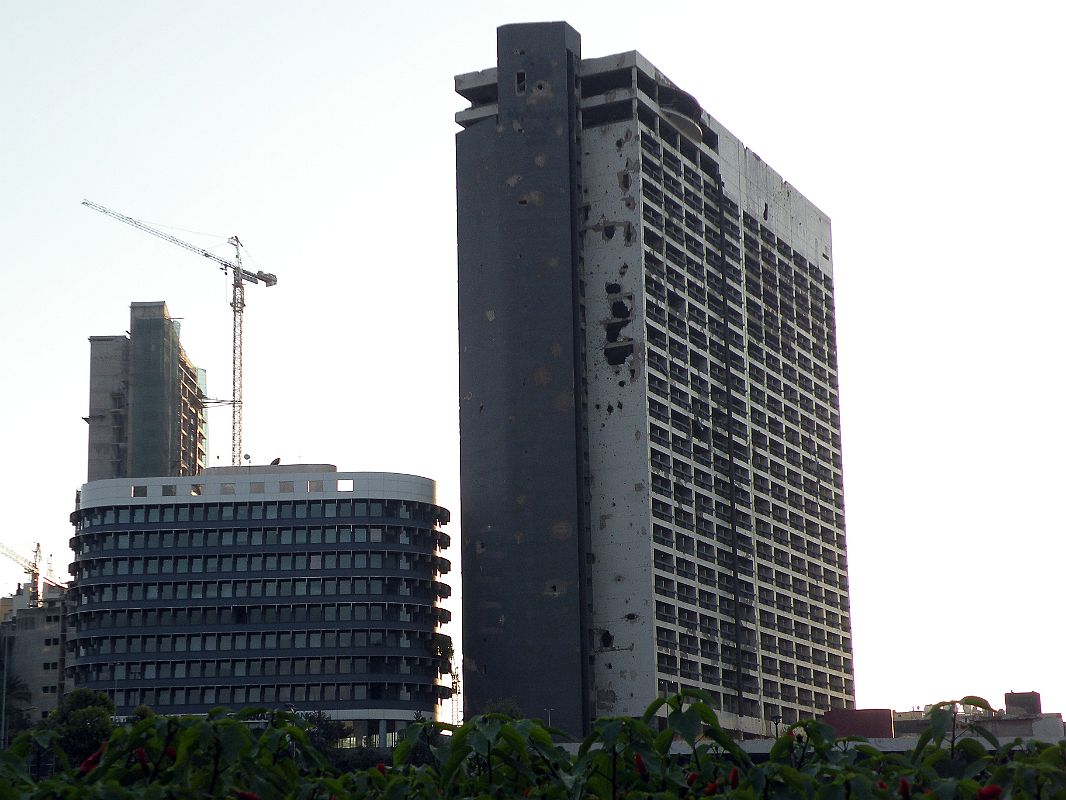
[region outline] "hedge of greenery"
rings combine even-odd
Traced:
[[[911,753],[884,754],[860,739],[838,740],[827,726],[811,720],[794,725],[773,742],[767,759],[756,763],[720,726],[706,694],[688,690],[652,704],[642,718],[608,718],[597,721],[590,736],[576,748],[559,746],[559,736],[538,721],[489,715],[473,718],[458,728],[440,723],[413,724],[387,762],[349,773],[336,770],[311,744],[305,722],[293,714],[260,710],[230,715],[220,710],[205,718],[147,717],[118,729],[80,764],[68,764],[54,776],[35,781],[31,775],[33,748],[53,748],[55,735],[46,729],[26,734],[0,757],[0,800],[60,798],[224,798],[239,800],[379,798],[383,800],[465,798],[560,798],[615,800],[645,798],[813,798],[829,800],[946,800],[950,798],[1066,798],[1066,744],[1001,743],[979,728],[962,729],[950,702],[932,710],[929,726]],[[973,697],[959,701],[988,708],[987,702]]]

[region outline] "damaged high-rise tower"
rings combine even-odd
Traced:
[[[652,697],[687,685],[708,689],[720,703],[725,725],[753,733],[834,707],[851,707],[854,697],[844,520],[829,219],[637,52],[582,60],[579,35],[563,22],[500,27],[497,67],[456,77],[456,89],[471,105],[456,116],[463,129],[457,136],[464,653],[466,711],[513,707],[579,734],[596,716],[641,713]]]

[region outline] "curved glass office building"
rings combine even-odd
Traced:
[[[68,674],[75,685],[109,693],[122,716],[143,703],[162,714],[205,713],[215,707],[292,707],[299,711],[322,711],[335,719],[349,721],[357,742],[384,745],[416,715],[431,719],[450,689],[439,681],[449,669],[450,639],[439,631],[450,615],[439,603],[451,591],[440,579],[451,567],[440,554],[450,540],[441,530],[450,513],[437,504],[434,480],[392,473],[340,472],[328,465],[211,468],[199,476],[102,480],[83,485],[72,520],[74,527]]]

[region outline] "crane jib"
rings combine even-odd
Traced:
[[[227,241],[236,249],[236,264],[204,249],[155,228],[131,217],[126,216],[85,199],[82,204],[141,230],[222,264],[222,270],[233,270],[233,298],[230,304],[233,312],[233,344],[232,363],[233,397],[231,403],[233,410],[232,439],[232,465],[236,466],[240,464],[243,451],[242,423],[243,391],[243,338],[244,282],[273,286],[277,284],[277,275],[260,271],[253,273],[246,270],[241,266],[241,243],[235,235]]]

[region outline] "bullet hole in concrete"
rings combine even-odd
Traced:
[[[634,210],[636,207],[636,200],[632,197],[626,197],[623,201],[623,205],[629,210]]]
[[[595,408],[596,410],[600,410],[601,408],[600,404],[595,404]]]
[[[625,619],[628,621],[635,621],[640,616],[636,613],[631,613],[633,612],[625,614]]]
[[[482,553],[486,550],[486,546],[483,541],[477,541],[475,545],[475,551],[478,555]]]
[[[527,199],[525,197],[518,199],[518,204],[522,206],[528,205],[527,204]]]
[[[614,407],[612,404],[608,404],[606,408],[606,410],[608,414],[612,414],[614,409]]]
[[[542,81],[538,81],[535,85],[536,92],[537,91],[544,91],[546,87],[546,84]]]
[[[621,336],[622,330],[631,323],[633,311],[633,296],[629,294],[621,295],[621,285],[613,282],[605,283],[605,288],[608,298],[612,319],[605,322],[607,344],[605,351],[608,363],[613,366],[620,366],[634,351],[632,340]]]
[[[623,405],[621,401],[619,401],[617,405],[617,407],[620,411],[623,407]]]
[[[629,173],[625,171],[623,171],[620,176],[619,180],[621,187],[624,191],[628,191],[631,186],[631,177]]]
[[[768,218],[768,203],[764,203],[763,217],[764,221],[769,219]]]
[[[605,240],[612,240],[615,233],[615,225],[605,225],[603,228],[603,236]]]
[[[628,269],[628,264],[624,262],[623,263],[620,268],[619,271],[620,276],[624,276],[626,273]]]
[[[526,87],[526,75],[525,71],[516,71],[515,84],[516,94],[524,94]]]
[[[636,377],[636,368],[631,366],[629,370],[630,378],[631,381],[634,381]]]
[[[600,638],[602,647],[607,648],[611,647],[613,645],[614,639],[613,635],[609,631],[605,630],[602,633]]]
[[[606,667],[608,670],[612,670],[614,668],[613,667],[612,663],[608,662],[606,663]]]
[[[479,413],[482,413],[484,410],[484,404],[482,403],[480,404],[479,405]]]
[[[634,351],[634,347],[631,342],[626,344],[614,347],[606,348],[605,353],[608,364],[612,366],[619,366],[625,363],[626,359],[632,355]]]
[[[630,223],[626,223],[624,227],[624,243],[627,245],[631,245],[633,242],[633,227]]]
[[[618,384],[620,388],[625,387],[626,383],[627,382],[623,379],[618,382]]]

